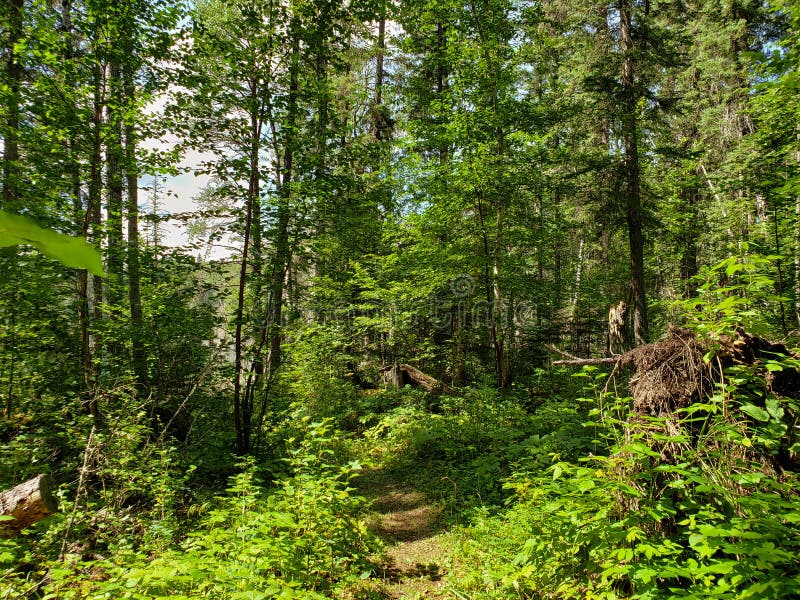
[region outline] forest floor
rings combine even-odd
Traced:
[[[442,508],[430,499],[414,482],[404,478],[395,479],[377,471],[367,472],[360,477],[359,491],[372,502],[372,513],[368,521],[369,528],[385,542],[384,553],[375,559],[379,569],[373,577],[380,580],[380,598],[413,600],[427,598],[442,598],[453,597],[447,592],[444,580],[453,567],[452,547],[447,541],[448,528],[442,517]]]

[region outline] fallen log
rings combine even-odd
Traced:
[[[16,535],[21,531],[57,511],[58,506],[57,501],[52,492],[54,485],[52,477],[46,474],[42,474],[9,490],[0,493],[0,516],[14,517],[10,520],[0,520],[0,537],[10,537]]]
[[[415,384],[429,392],[439,391],[448,394],[454,393],[453,389],[435,378],[410,365],[403,363],[397,363],[384,369],[384,380],[393,387],[401,387],[406,384]]]

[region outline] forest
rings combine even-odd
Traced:
[[[0,599],[606,599],[792,599],[800,595],[800,2],[783,0],[2,0],[0,12]]]

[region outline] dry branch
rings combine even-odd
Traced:
[[[36,523],[57,510],[57,501],[52,494],[54,483],[50,475],[42,474],[5,492],[0,492],[0,515],[14,517],[9,521],[0,521],[0,537],[9,537],[17,534],[24,529]]]
[[[579,357],[571,354],[550,344],[545,344],[545,348],[560,355],[565,357],[570,360],[583,360]]]
[[[554,361],[552,365],[573,366],[580,367],[584,366],[601,365],[613,365],[617,363],[621,360],[623,355],[619,355],[614,357],[592,358],[586,358],[582,359],[578,358]]]

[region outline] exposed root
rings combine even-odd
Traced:
[[[714,382],[719,380],[720,374],[718,365],[704,363],[703,358],[706,350],[690,331],[682,329],[673,329],[669,338],[659,342],[642,346],[620,357],[623,366],[633,367],[634,373],[629,382],[634,412],[641,415],[660,416],[672,415],[678,410],[701,401],[713,392]]]

